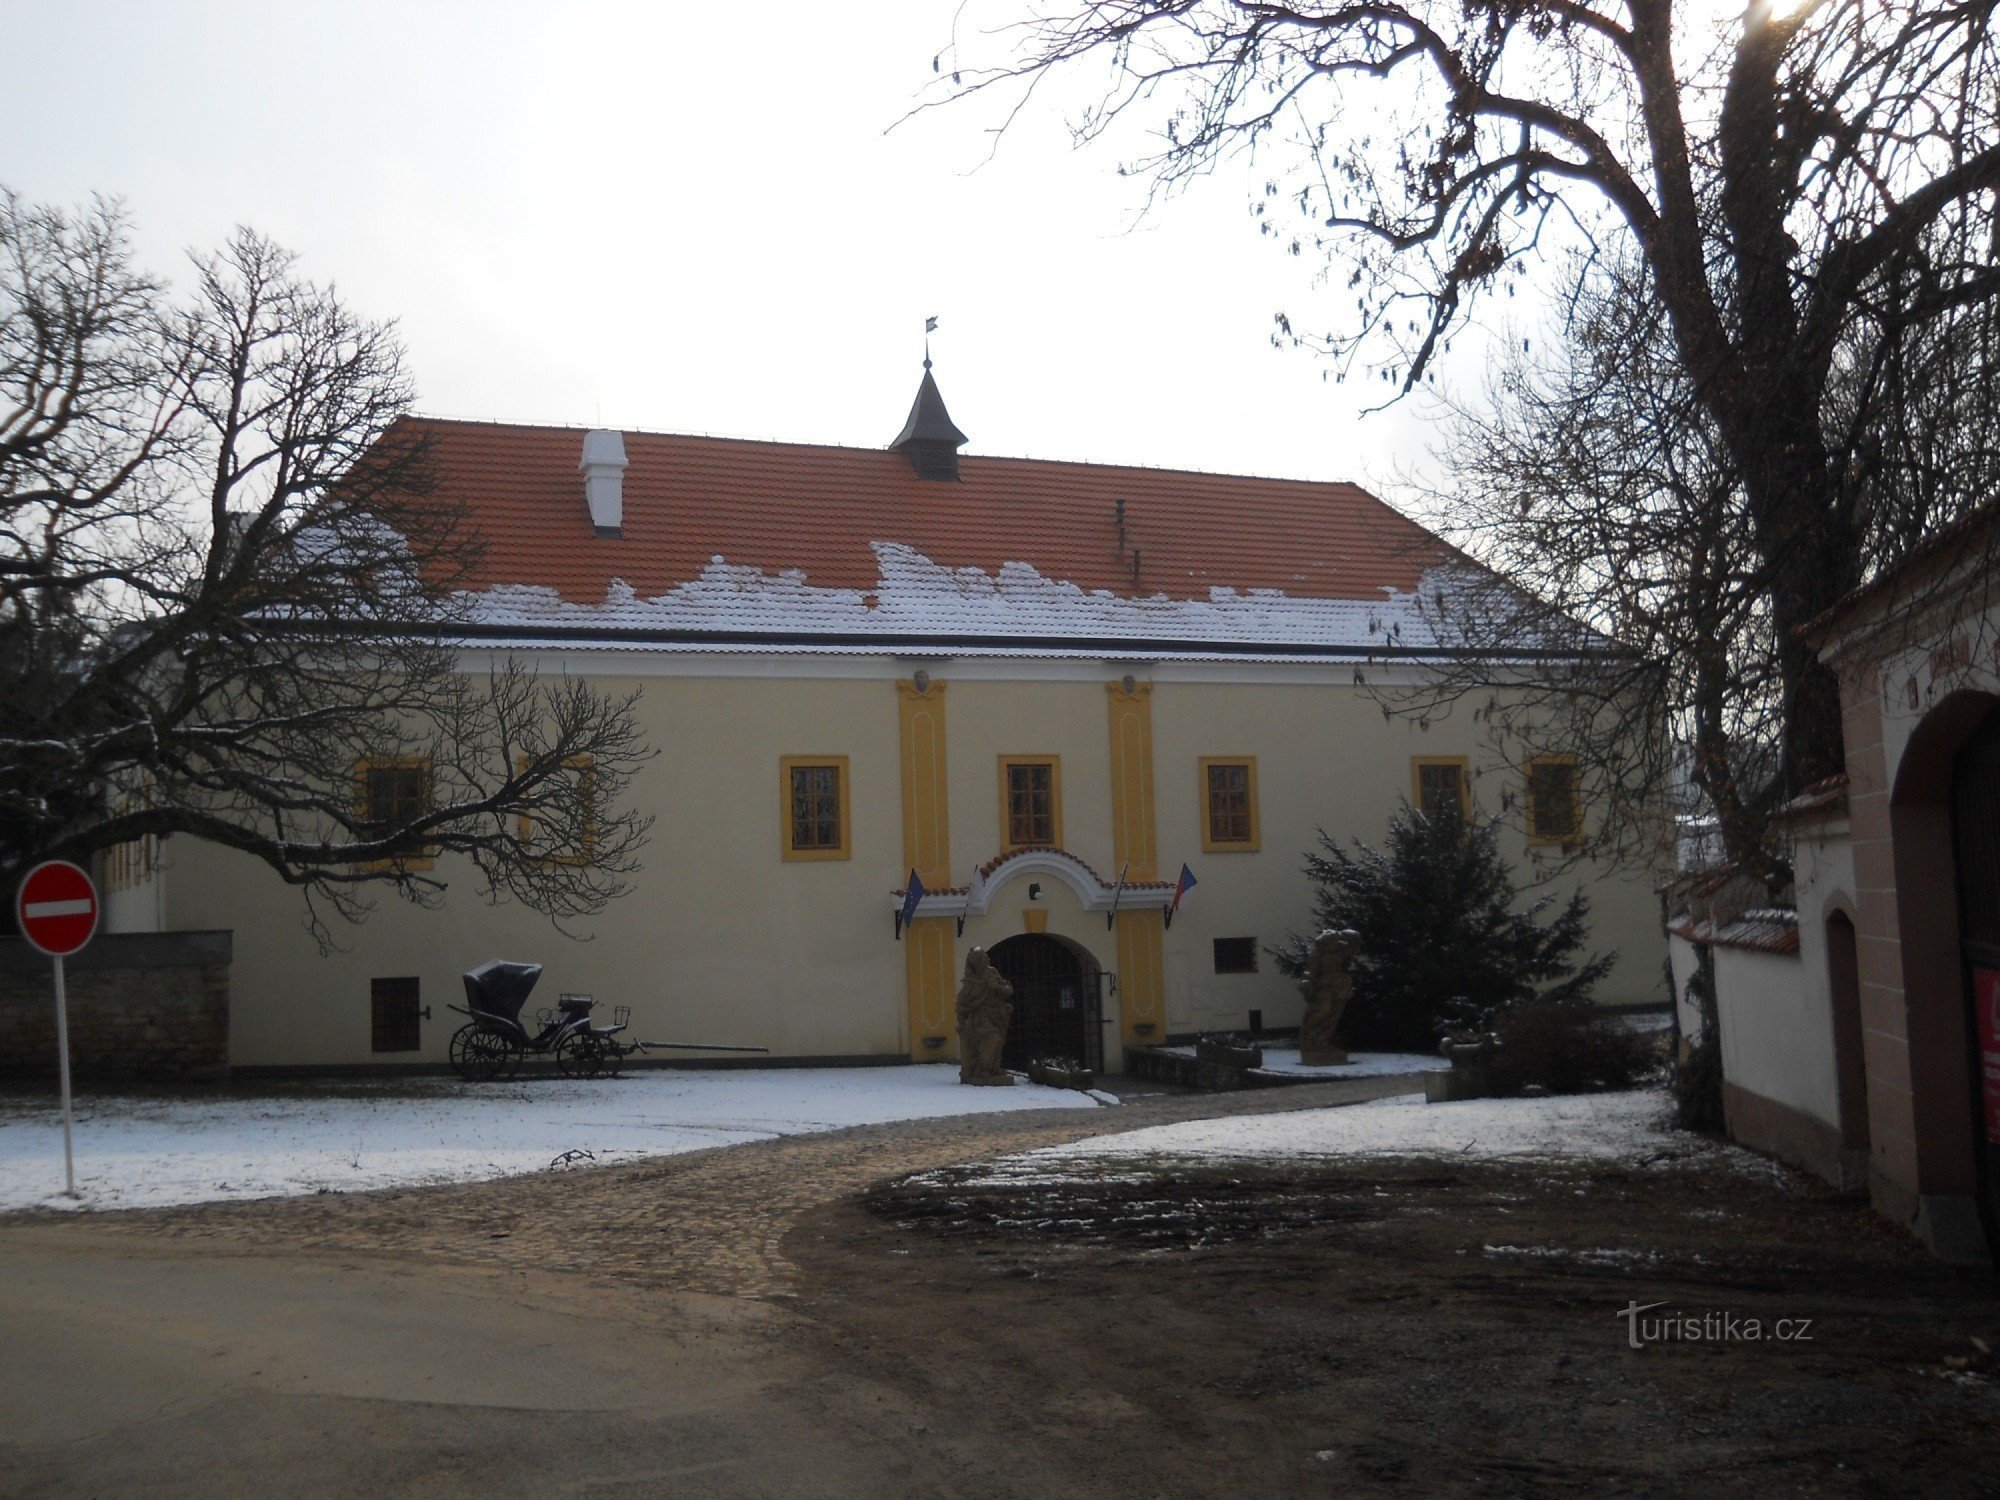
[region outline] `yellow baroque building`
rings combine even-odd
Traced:
[[[634,888],[573,940],[522,908],[448,896],[439,911],[389,901],[322,955],[301,922],[300,897],[242,855],[179,837],[109,895],[114,930],[231,930],[230,1063],[238,1068],[442,1063],[465,970],[492,956],[544,963],[543,987],[631,1007],[636,1037],[767,1046],[782,1061],[954,1059],[953,992],[968,949],[982,945],[1018,989],[1010,1060],[1062,1052],[1117,1070],[1123,1048],[1211,1029],[1296,1026],[1301,1001],[1268,952],[1311,922],[1303,859],[1317,832],[1374,840],[1400,802],[1451,796],[1488,810],[1529,797],[1461,714],[1423,728],[1382,711],[1381,689],[1420,684],[1443,648],[1427,634],[1418,596],[1465,559],[1356,486],[966,455],[928,368],[904,431],[884,450],[414,419],[437,453],[445,496],[465,507],[485,544],[462,665],[480,673],[507,659],[640,692],[638,714],[655,750],[632,794],[655,823]],[[1595,946],[1621,955],[1599,998],[1610,1004],[1659,1004],[1664,944],[1649,876],[1587,869]],[[1532,826],[1508,835],[1532,882]],[[901,921],[911,872],[924,888],[906,928]],[[1170,912],[1183,867],[1195,880]]]

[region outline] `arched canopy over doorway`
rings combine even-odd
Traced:
[[[1065,1058],[1077,1061],[1094,1070],[1102,1070],[1102,971],[1094,958],[1082,946],[1048,933],[1029,933],[1008,937],[988,952],[992,964],[1014,988],[1013,1013],[1003,1051],[1002,1065],[1017,1070],[1038,1059]]]

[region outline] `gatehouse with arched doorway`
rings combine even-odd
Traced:
[[[1990,508],[1857,594],[1812,627],[1822,655],[1841,675],[1845,749],[1844,825],[1800,860],[1799,940],[1825,953],[1824,1014],[1838,1081],[1835,1126],[1846,1149],[1866,1152],[1866,1187],[1878,1210],[1909,1226],[1941,1255],[1960,1262],[2000,1260],[2000,605],[1993,597],[1993,547],[2000,544],[2000,511]],[[1844,879],[1810,880],[1829,843],[1845,843]]]

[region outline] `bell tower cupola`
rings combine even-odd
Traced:
[[[927,351],[920,386],[903,429],[889,446],[907,456],[918,476],[924,480],[956,481],[960,478],[958,449],[969,439],[951,420],[931,370],[931,361]]]

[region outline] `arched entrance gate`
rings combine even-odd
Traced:
[[[1075,1059],[1095,1071],[1103,1068],[1102,1031],[1102,970],[1093,957],[1079,945],[1043,932],[1012,936],[993,946],[988,955],[993,965],[1014,987],[1014,1010],[1003,1052],[1003,1066],[1019,1070],[1034,1060],[1053,1058]]]
[[[1953,766],[1952,795],[1953,850],[1957,875],[1960,941],[1965,972],[1967,1011],[1965,1041],[1972,1065],[1969,1080],[1975,1117],[1974,1143],[1979,1205],[1990,1247],[2000,1259],[2000,709],[1994,709],[1956,755]]]

